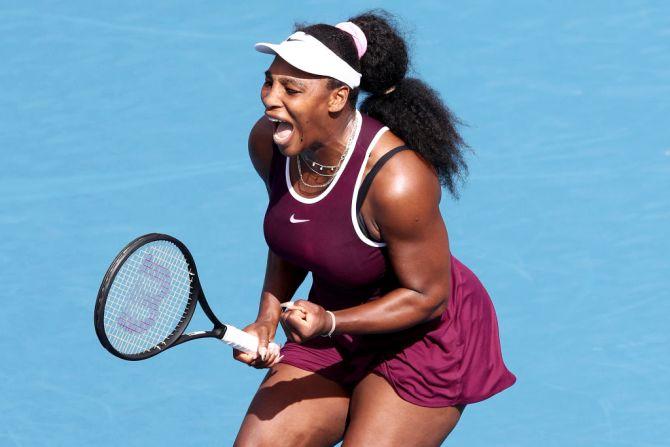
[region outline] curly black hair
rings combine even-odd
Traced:
[[[366,54],[359,60],[355,44],[351,35],[331,25],[321,24],[310,25],[296,24],[296,31],[302,31],[315,37],[362,75],[360,88],[353,89],[348,98],[352,108],[356,107],[360,89],[369,93],[360,106],[362,112],[380,121],[434,167],[442,186],[446,186],[454,198],[458,199],[458,183],[463,182],[467,176],[468,168],[464,158],[464,151],[469,148],[457,130],[461,122],[442,101],[438,93],[419,79],[406,77],[409,67],[409,57],[407,45],[392,15],[383,10],[375,9],[348,19],[359,26],[366,36],[368,44]],[[341,82],[331,78],[328,83],[331,88],[343,86]]]

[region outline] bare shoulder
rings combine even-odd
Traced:
[[[371,198],[376,199],[399,199],[405,197],[409,199],[421,199],[427,196],[437,198],[438,203],[441,196],[441,189],[435,169],[420,154],[413,150],[405,150],[397,153],[387,160],[382,169],[377,174],[370,190]],[[388,130],[382,135],[371,152],[366,168],[366,173],[377,163],[382,156],[397,147],[405,145],[404,141]]]
[[[368,193],[370,202],[369,207],[375,226],[384,232],[384,227],[400,225],[409,229],[419,220],[423,220],[427,215],[434,215],[439,206],[441,195],[441,187],[436,173],[432,165],[414,150],[405,150],[397,153],[390,158],[377,173]],[[370,168],[385,154],[394,148],[404,145],[403,141],[388,130],[377,142],[371,153],[366,170]]]
[[[273,131],[271,123],[264,117],[262,117],[257,120],[250,133],[248,143],[249,156],[256,171],[267,186],[273,151],[272,141],[272,133]]]

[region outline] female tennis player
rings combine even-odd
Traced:
[[[405,78],[409,63],[406,45],[387,12],[377,11],[363,14],[335,26],[320,24],[301,27],[280,44],[257,43],[255,49],[274,56],[260,93],[266,114],[254,125],[249,138],[250,156],[270,195],[263,229],[269,248],[266,274],[257,320],[244,329],[260,338],[257,356],[234,351],[235,358],[257,368],[271,368],[251,403],[236,439],[236,446],[331,446],[342,440],[344,446],[439,446],[458,422],[466,404],[481,401],[511,386],[516,380],[503,363],[495,311],[488,294],[474,273],[450,254],[447,231],[438,207],[443,184],[457,198],[457,182],[467,170],[462,151],[466,147],[456,129],[457,121],[432,89],[417,79]],[[313,280],[308,300],[289,302],[309,271]],[[280,321],[288,339],[280,353],[267,350]],[[355,109],[360,90],[370,93],[359,110]]]

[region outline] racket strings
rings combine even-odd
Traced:
[[[168,307],[161,312],[159,310],[165,299],[170,286],[171,278],[164,274],[162,278],[152,273],[152,269],[147,269],[147,264],[161,266],[166,264],[167,254],[162,250],[158,249],[151,252],[145,252],[142,258],[136,258],[133,267],[145,275],[140,281],[136,277],[129,287],[122,288],[126,294],[126,299],[120,315],[116,319],[116,325],[119,333],[115,336],[120,343],[120,349],[130,353],[137,350],[141,352],[161,343],[173,332],[177,324],[171,317],[184,313],[176,306],[179,300],[171,301],[176,304],[172,309]],[[141,265],[138,266],[137,259],[142,259]]]
[[[156,335],[159,340],[157,344],[163,343],[174,331],[178,326],[179,322],[183,320],[184,312],[188,305],[188,300],[190,289],[190,280],[188,290],[177,291],[177,298],[186,297],[186,303],[180,303],[180,299],[174,300],[168,300],[166,309],[162,312],[158,312],[149,315],[149,323],[155,325],[156,329]],[[182,254],[175,246],[176,253],[171,253],[165,250],[157,249],[158,254],[157,261],[152,261],[154,266],[161,267],[165,265],[169,267],[167,275],[172,279],[169,272],[184,266],[188,269]],[[158,274],[158,293],[163,293],[159,300],[161,305],[167,296],[164,291],[165,283],[160,281],[167,279]],[[156,280],[156,275],[149,274],[153,270],[147,269],[148,276]],[[179,260],[183,260],[183,266],[177,265]],[[158,341],[154,337],[151,342]],[[129,334],[134,333],[131,330]],[[176,254],[176,258],[172,257]],[[178,316],[179,320],[175,320]],[[148,335],[148,332],[143,333]]]
[[[120,352],[127,354],[138,354],[154,348],[164,346],[166,341],[183,323],[192,304],[193,275],[181,250],[171,242],[161,240],[146,244],[132,254],[120,268],[110,288],[104,310],[104,320],[105,332],[111,344]]]

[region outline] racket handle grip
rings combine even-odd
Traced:
[[[250,334],[230,325],[226,325],[226,330],[224,336],[222,337],[222,341],[234,348],[242,351],[248,354],[256,354],[258,349],[258,340],[255,336]],[[268,347],[268,351],[276,350],[279,351],[279,346],[274,343],[270,343]]]

